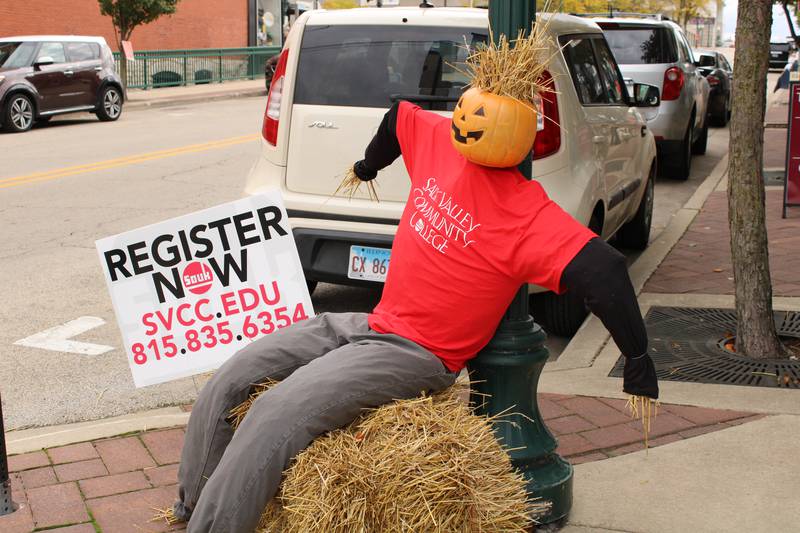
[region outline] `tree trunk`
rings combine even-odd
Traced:
[[[127,92],[128,83],[127,60],[123,47],[120,41],[119,47],[120,53],[120,76],[123,86],[123,91]]]
[[[773,319],[772,296],[765,215],[765,193],[763,177],[763,132],[772,8],[772,0],[739,1],[735,51],[732,114],[730,129],[728,204],[737,319],[737,353],[754,358],[786,358],[786,352],[777,336]]]

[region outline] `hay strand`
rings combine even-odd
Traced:
[[[375,187],[374,180],[370,180],[365,182],[360,179],[356,174],[352,166],[345,171],[344,177],[332,196],[338,196],[340,193],[345,196],[350,200],[357,194],[362,184],[366,182],[367,193],[371,201],[380,202]]]
[[[489,29],[489,42],[478,46],[471,50],[464,64],[465,70],[455,67],[470,79],[470,86],[499,95],[516,99],[530,106],[534,106],[537,96],[552,91],[551,87],[543,83],[543,76],[555,54],[561,50],[556,44],[556,51],[552,52],[553,39],[549,34],[549,28],[552,18],[535,23],[529,35],[522,29],[512,41],[504,34],[495,42],[493,30]],[[546,2],[543,11],[549,10],[550,2]]]
[[[178,523],[183,522],[174,512],[173,508],[154,508],[155,514],[150,520],[150,522],[164,521],[167,525],[171,526]]]
[[[645,450],[649,449],[649,436],[651,429],[652,420],[657,416],[660,403],[658,400],[654,400],[646,396],[634,395],[630,395],[627,402],[626,407],[634,420],[641,420]]]

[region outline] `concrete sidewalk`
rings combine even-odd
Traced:
[[[265,83],[263,77],[253,80],[245,80],[176,87],[166,87],[146,90],[138,89],[129,89],[125,110],[134,110],[187,104],[217,100],[235,98],[265,96],[266,92]]]

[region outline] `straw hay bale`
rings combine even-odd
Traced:
[[[280,491],[267,506],[258,529],[262,533],[283,533],[486,532],[521,532],[527,530],[549,504],[528,501],[522,476],[513,470],[508,456],[496,439],[487,418],[477,416],[459,397],[464,387],[457,385],[438,394],[394,402],[368,411],[348,426],[321,436],[295,458],[285,473]],[[254,399],[271,385],[260,385],[248,401],[234,411],[231,420],[236,426]]]

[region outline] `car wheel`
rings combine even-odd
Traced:
[[[308,289],[309,295],[312,295],[318,284],[318,282],[313,280],[306,280],[307,287]]]
[[[707,148],[708,130],[709,128],[708,123],[709,121],[707,116],[703,125],[700,134],[697,139],[692,145],[692,154],[701,155],[705,155]]]
[[[11,96],[8,100],[4,113],[3,122],[4,126],[8,131],[16,133],[28,131],[32,126],[34,121],[34,107],[32,101],[27,95],[18,93]]]
[[[121,116],[123,102],[120,90],[114,86],[106,86],[101,93],[98,107],[95,113],[99,120],[104,121],[115,121]]]
[[[622,226],[618,232],[617,237],[619,245],[623,247],[639,250],[643,250],[648,246],[651,227],[654,198],[654,186],[655,176],[654,167],[651,167],[645,191],[643,195],[634,218]]]

